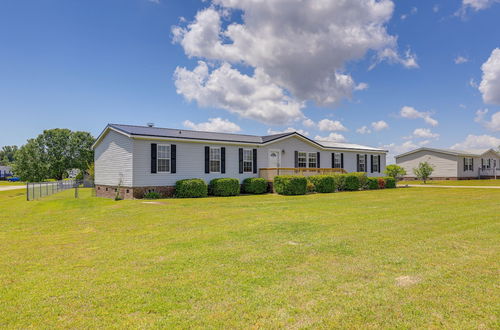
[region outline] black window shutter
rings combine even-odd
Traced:
[[[172,144],[174,145],[171,145],[171,173],[176,173],[176,145]]]
[[[359,162],[360,156],[361,155],[357,154],[357,172],[360,172],[360,166]]]
[[[297,168],[299,167],[298,160],[298,151],[295,151],[294,154],[294,167]]]
[[[371,166],[370,169],[371,173],[373,173],[373,159],[374,159],[373,155],[369,155],[372,156],[370,158],[371,162]]]
[[[331,156],[331,168],[335,168],[335,153],[332,153]]]
[[[475,159],[471,158],[471,165],[472,169],[470,170],[474,171],[474,160]]]
[[[484,160],[485,159],[481,158],[481,168],[484,168]]]
[[[210,159],[210,148],[209,146],[205,146],[205,173],[210,173],[210,165],[209,167]]]
[[[253,149],[253,173],[257,173],[257,149]]]
[[[239,148],[239,153],[238,151],[239,157],[239,173],[243,173],[243,148]]]
[[[317,168],[321,168],[320,161],[320,152],[317,152]]]
[[[463,167],[464,171],[467,171],[467,168],[466,159],[468,159],[464,157],[463,160]]]
[[[378,157],[378,173],[382,172],[381,171],[381,157],[380,155],[376,156]]]
[[[345,154],[341,153],[341,167],[343,170],[344,166],[344,155]]]
[[[364,155],[365,159],[365,167],[364,171],[367,172],[368,172],[367,165],[367,155],[366,154]]]
[[[226,152],[225,154],[226,149],[225,147],[221,147],[221,173],[225,173],[226,171]]]
[[[151,173],[157,173],[157,144],[155,143],[151,143]]]

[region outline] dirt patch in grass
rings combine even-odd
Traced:
[[[167,204],[165,202],[151,201],[144,201],[141,203],[146,204],[161,205]]]
[[[416,276],[410,276],[406,275],[404,276],[400,276],[396,278],[396,285],[400,287],[409,287],[417,284],[421,282],[422,280],[420,277]]]

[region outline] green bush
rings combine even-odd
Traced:
[[[335,181],[336,189],[339,191],[345,191],[346,189],[346,184],[345,177],[346,179],[346,174],[336,174],[334,175],[333,176]]]
[[[359,183],[359,188],[362,189],[368,189],[368,178],[366,173],[364,172],[353,172],[348,174],[353,175],[354,175],[358,177]]]
[[[311,181],[307,180],[306,189],[306,190],[308,193],[312,193],[315,192],[315,187],[313,183]]]
[[[347,173],[349,174],[345,174],[345,190],[350,191],[357,191],[361,188],[360,183],[359,175],[358,175],[355,173]]]
[[[240,184],[238,179],[232,178],[217,178],[210,181],[209,187],[209,191],[211,195],[218,196],[235,196],[239,195],[240,191]]]
[[[208,187],[204,180],[200,179],[183,179],[185,180],[180,180],[176,182],[175,189],[175,196],[179,198],[191,198],[206,197],[208,194]]]
[[[275,191],[279,194],[286,195],[304,195],[307,190],[307,179],[303,176],[288,176],[276,176],[274,179],[274,187]]]
[[[243,192],[250,194],[261,194],[266,193],[268,189],[268,185],[267,181],[263,178],[248,178],[243,181]]]
[[[367,180],[367,189],[378,189],[379,187],[378,178],[372,177],[368,177]]]
[[[308,177],[308,181],[312,183],[314,186],[314,191],[318,192],[319,193],[330,193],[335,192],[336,188],[335,181],[335,177],[331,175],[316,175]]]
[[[160,193],[159,193],[155,191],[148,191],[150,192],[145,193],[143,197],[145,199],[160,199],[161,197]]]
[[[383,178],[385,179],[385,188],[396,188],[396,179],[391,177],[387,177]]]

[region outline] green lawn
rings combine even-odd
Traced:
[[[24,182],[16,182],[4,181],[0,181],[0,186],[9,186],[26,185],[26,183]]]
[[[492,179],[491,180],[487,179],[483,180],[430,180],[425,184],[432,185],[438,185],[461,186],[500,186],[500,178],[496,180]],[[399,185],[414,184],[422,185],[423,181],[413,180],[411,181],[401,181],[398,183]]]
[[[499,328],[500,190],[412,188],[288,197],[274,195],[195,199],[167,199],[149,205],[141,201],[118,201],[90,197],[90,190],[82,190],[80,200],[72,198],[73,191],[66,191],[38,201],[26,202],[22,191],[0,192],[0,328],[146,328],[318,328]]]

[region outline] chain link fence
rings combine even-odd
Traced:
[[[49,196],[56,193],[70,189],[75,189],[75,198],[78,198],[78,187],[84,183],[80,180],[69,179],[71,180],[65,180],[45,182],[27,183],[26,188],[26,192],[27,200],[29,201],[44,197]]]

